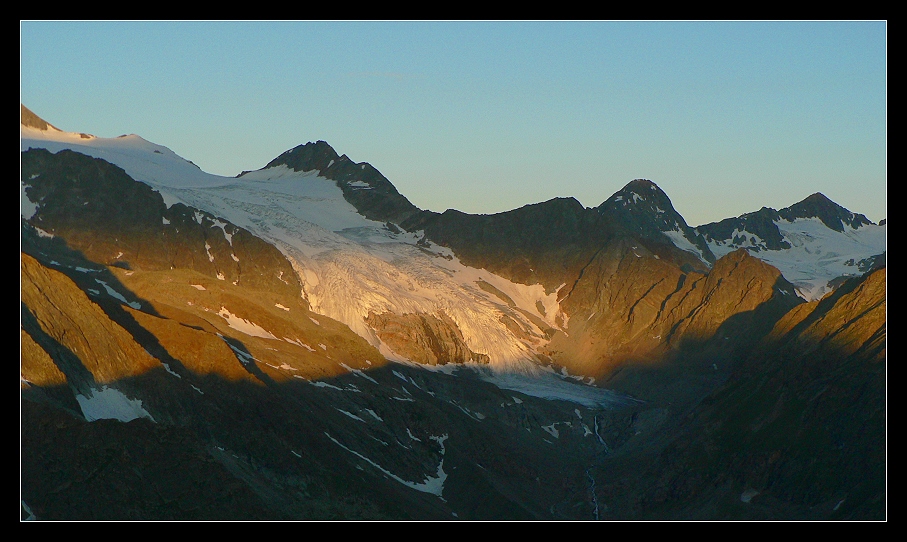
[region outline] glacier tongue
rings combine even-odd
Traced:
[[[232,221],[273,242],[291,261],[297,270],[312,309],[344,323],[376,347],[388,351],[365,321],[370,313],[419,314],[445,313],[457,324],[470,350],[488,355],[492,366],[504,370],[526,372],[536,368],[534,350],[543,343],[544,331],[525,316],[524,312],[556,329],[559,310],[555,293],[547,294],[541,285],[528,286],[513,283],[487,271],[463,266],[448,249],[424,242],[420,233],[394,233],[379,223],[365,219],[345,200],[335,182],[310,174],[287,176],[282,170],[271,179],[265,179],[266,172],[257,172],[251,183],[239,181],[229,190],[204,188],[192,189],[194,206],[208,205],[209,211],[225,215]],[[516,337],[501,321],[505,313],[533,332],[530,339]],[[484,281],[510,297],[518,311],[476,285],[478,281]],[[242,210],[246,216],[237,216],[237,210]],[[538,304],[545,308],[544,314],[539,312]]]

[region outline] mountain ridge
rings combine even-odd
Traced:
[[[804,301],[781,270],[758,257],[768,252],[712,243],[714,263],[694,241],[706,238],[687,225],[652,181],[634,180],[597,208],[586,208],[573,198],[559,198],[492,215],[422,211],[411,206],[376,169],[341,158],[325,141],[298,146],[263,168],[230,179],[205,174],[165,148],[137,138],[28,139],[24,123],[21,150],[20,304],[21,496],[23,519],[475,520],[885,519],[884,465],[885,263],[880,257],[820,300]],[[797,224],[833,231],[818,219],[797,217]],[[818,398],[831,415],[809,406]],[[829,446],[810,446],[810,434]]]

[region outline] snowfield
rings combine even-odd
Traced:
[[[783,276],[795,286],[799,295],[808,301],[819,299],[831,290],[829,282],[841,276],[854,276],[862,274],[857,265],[859,261],[887,251],[887,225],[865,225],[855,229],[845,225],[843,234],[826,227],[818,218],[799,218],[791,222],[783,219],[775,222],[787,242],[791,245],[791,249],[777,250],[762,250],[750,253],[780,270]],[[725,244],[709,240],[709,249],[719,258],[741,246],[755,246],[749,241],[744,245]],[[744,235],[746,239],[755,238],[757,244],[764,243],[756,235],[746,231],[735,230],[734,235]]]

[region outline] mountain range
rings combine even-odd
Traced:
[[[567,196],[491,215],[421,210],[410,202],[372,164],[355,162],[322,140],[289,149],[262,168],[231,177],[210,175],[169,149],[132,134],[109,139],[60,130],[20,105],[20,497],[23,520],[879,520],[886,518],[886,223],[876,224],[818,194],[778,211],[768,208],[711,224],[690,227],[655,182],[638,178],[593,209]]]

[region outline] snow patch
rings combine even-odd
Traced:
[[[298,339],[294,339],[284,338],[283,340],[291,343],[306,349],[311,352],[315,352],[315,349],[306,344],[302,342]]]
[[[678,229],[674,230],[663,231],[662,233],[667,236],[676,247],[684,251],[695,254],[701,261],[707,265],[711,265],[705,257],[702,251],[685,236],[683,232]]]
[[[375,385],[379,383],[366,374],[361,370],[352,368],[342,362],[338,364],[343,367],[343,368],[357,376],[364,378],[374,383]]]
[[[137,302],[130,302],[126,300],[124,296],[123,296],[112,288],[105,282],[99,279],[95,279],[95,281],[102,285],[110,296],[116,299],[134,309],[139,310],[141,309],[141,304]]]
[[[88,396],[76,393],[76,398],[87,421],[95,421],[101,419],[114,419],[125,422],[144,417],[154,421],[153,417],[143,408],[141,400],[131,399],[116,389],[104,386],[100,389],[90,389]]]
[[[757,496],[760,492],[757,490],[749,488],[742,492],[740,496],[740,500],[745,503],[749,503],[753,497]]]
[[[318,387],[322,387],[334,389],[340,391],[344,391],[343,389],[325,382],[321,381],[309,381],[311,385]],[[303,377],[298,377],[301,378]]]
[[[351,418],[359,421],[365,423],[365,420],[349,412],[335,407],[335,409]]]
[[[441,459],[435,476],[426,476],[425,481],[417,483],[405,480],[385,469],[372,460],[357,452],[345,446],[335,439],[326,432],[324,434],[332,441],[343,449],[364,460],[377,469],[389,477],[402,484],[422,492],[433,494],[440,497],[443,491],[443,485],[446,479],[447,475],[443,470],[443,458]],[[444,441],[449,437],[446,434],[440,437],[429,437],[437,441],[441,446],[440,454],[443,456],[445,452]]]
[[[226,320],[229,326],[247,335],[269,339],[278,340],[278,338],[260,326],[248,320],[242,318],[230,312],[229,310],[222,306],[220,310],[217,314]]]

